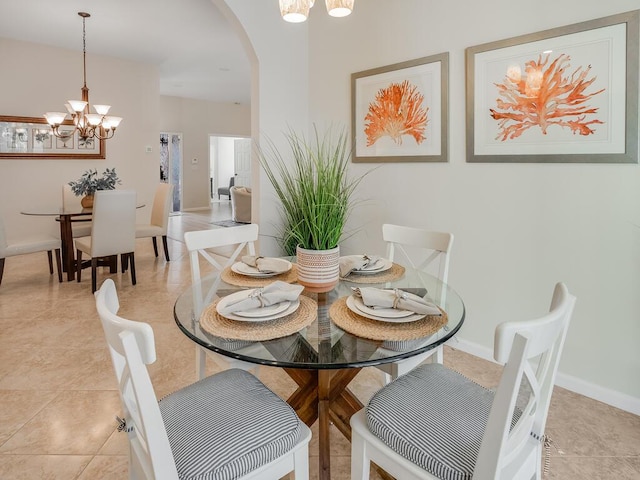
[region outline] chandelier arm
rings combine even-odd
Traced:
[[[95,129],[95,131],[94,135],[97,139],[101,140],[105,140],[109,139],[113,137],[115,133],[115,128],[114,128],[107,130],[100,126],[100,127]],[[104,135],[100,134],[105,131]]]
[[[77,126],[75,125],[74,124],[74,128],[72,131],[66,130],[62,132],[60,131],[60,127],[64,126],[62,124],[54,126],[51,126],[52,132],[57,138],[66,139],[72,137],[75,133],[75,132],[79,130]],[[67,127],[70,125],[66,125]]]

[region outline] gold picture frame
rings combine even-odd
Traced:
[[[50,127],[44,118],[34,117],[6,116],[0,116],[0,159],[106,159],[106,142],[97,138],[85,139],[80,138],[77,132],[65,140],[54,136]],[[67,119],[60,128],[64,130],[67,125],[70,132],[74,129],[73,123]]]

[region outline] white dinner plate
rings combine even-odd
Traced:
[[[277,275],[288,272],[292,268],[292,264],[288,261],[283,259],[273,258],[275,259],[269,259],[280,265],[277,272],[265,273],[267,272],[261,272],[255,267],[248,265],[243,262],[236,262],[231,266],[231,270],[239,274],[258,278],[263,277],[269,277]]]
[[[360,299],[352,295],[347,298],[346,304],[349,309],[353,312],[361,316],[374,320],[392,323],[404,323],[416,321],[424,318],[426,315],[411,313],[410,315],[402,317],[386,317],[378,315],[373,315],[365,312],[359,309],[356,305],[356,301]]]
[[[284,301],[277,304],[272,305],[263,307],[259,307],[254,309],[240,312],[235,312],[235,315],[243,317],[252,318],[258,318],[276,315],[288,309],[290,305],[291,301]]]
[[[386,258],[380,258],[377,263],[376,268],[369,268],[362,270],[353,270],[350,274],[367,275],[371,275],[380,273],[390,269],[394,263]],[[362,259],[362,255],[353,255],[351,256],[344,257],[346,258]]]
[[[261,322],[265,321],[274,320],[290,314],[296,311],[300,304],[300,300],[281,302],[271,306],[246,311],[227,314],[224,315],[220,313],[220,309],[225,308],[229,303],[247,298],[253,291],[252,289],[236,292],[221,299],[216,306],[216,311],[224,317],[232,320],[241,321]],[[273,309],[268,315],[263,315],[267,309]],[[257,311],[262,309],[262,313]]]

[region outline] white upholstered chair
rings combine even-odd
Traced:
[[[293,471],[297,480],[308,479],[308,448],[311,432],[299,419],[292,408],[252,375],[242,370],[232,369],[214,375],[172,393],[158,402],[146,366],[155,362],[156,354],[153,330],[149,324],[128,320],[117,315],[119,304],[115,286],[111,279],[107,279],[96,294],[96,307],[102,323],[119,387],[123,414],[122,430],[129,436],[130,478],[140,480],[176,480],[180,478],[234,479],[247,480],[278,479]]]
[[[7,257],[47,251],[48,257],[50,275],[53,274],[53,265],[52,252],[55,252],[57,270],[59,282],[62,282],[60,239],[49,235],[45,235],[31,236],[9,243],[6,234],[2,217],[0,217],[0,283],[1,285],[4,270],[5,260]]]
[[[405,262],[413,268],[421,272],[429,273],[439,278],[442,282],[447,283],[448,279],[449,261],[454,238],[452,233],[436,232],[410,227],[388,224],[383,224],[382,229],[383,240],[387,243],[387,259],[401,263]],[[395,362],[376,366],[386,374],[386,382],[406,373],[429,357],[435,355],[434,360],[438,363],[443,363],[443,347],[440,345],[434,349],[413,357]],[[431,296],[438,295],[433,299],[439,301],[441,305],[445,304],[446,290],[439,292],[429,292]]]
[[[135,260],[134,253],[135,241],[136,192],[131,190],[104,190],[95,192],[91,236],[78,238],[74,241],[77,252],[77,281],[81,282],[82,260],[82,254],[86,252],[91,258],[92,282],[92,292],[96,292],[98,260],[107,257],[121,255],[122,272],[126,271],[130,265],[132,285],[136,285]]]
[[[203,306],[210,303],[220,282],[220,278],[215,282],[212,290],[208,292],[203,292],[200,287],[201,278],[199,257],[203,258],[213,267],[216,272],[220,273],[227,267],[232,265],[241,253],[245,253],[249,255],[255,255],[255,243],[258,239],[258,233],[259,229],[257,224],[250,224],[240,226],[188,232],[184,236],[186,246],[189,252],[191,270],[192,288],[194,296],[194,310],[200,312]],[[246,370],[258,369],[258,365],[230,358],[205,349],[196,345],[196,375],[198,379],[204,378],[206,367],[206,354],[209,354],[218,365],[224,368],[240,368]],[[226,251],[220,255],[225,260],[219,260],[214,257],[210,249],[230,248],[234,250],[230,253]]]
[[[73,238],[77,238],[91,235],[91,224],[92,218],[90,215],[84,216],[75,216],[71,218],[72,236]],[[68,210],[71,209],[77,209],[78,211],[82,211],[81,198],[75,195],[68,184],[64,184],[62,191],[62,200],[63,208]],[[58,221],[61,219],[57,218],[55,219]]]
[[[420,366],[381,389],[374,395],[367,406],[351,418],[352,434],[352,480],[368,479],[371,460],[396,478],[409,479],[460,479],[489,480],[540,479],[542,448],[546,442],[545,426],[558,365],[575,302],[564,284],[558,283],[554,290],[549,313],[535,320],[506,322],[499,325],[495,333],[494,358],[500,363],[506,362],[498,388],[494,392],[437,363],[431,363]]]
[[[240,223],[251,223],[251,207],[252,193],[251,188],[242,186],[232,186],[230,189],[230,195],[232,211],[232,221]]]
[[[158,257],[157,236],[162,238],[165,257],[166,261],[170,261],[167,242],[167,230],[174,186],[172,184],[160,183],[157,187],[154,198],[150,220],[149,224],[136,224],[136,238],[152,238],[153,245],[155,256]]]

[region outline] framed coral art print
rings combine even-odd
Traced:
[[[468,48],[466,58],[467,162],[619,163],[638,163],[638,136],[639,10]]]
[[[448,52],[436,55],[351,74],[352,94],[352,132],[354,144],[353,162],[447,162],[448,156]]]

